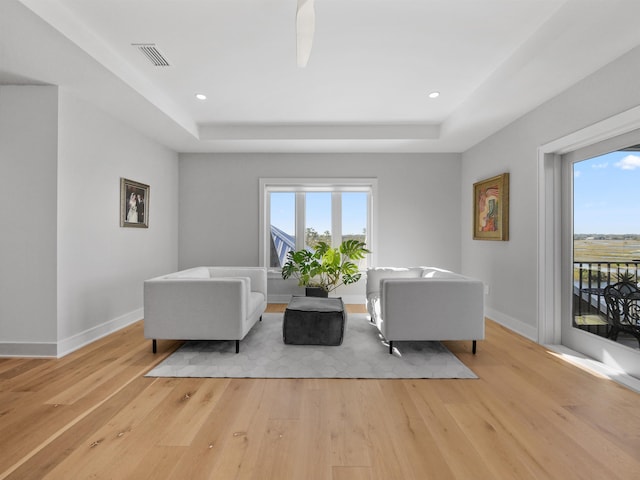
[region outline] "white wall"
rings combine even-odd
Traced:
[[[63,354],[142,317],[142,281],[158,273],[177,269],[178,156],[125,124],[110,117],[88,103],[72,98],[61,86],[0,86],[0,355],[58,355]],[[98,74],[93,60],[19,2],[0,1],[0,66],[11,80],[21,84],[74,83],[78,75],[93,89],[106,89],[114,95],[128,94],[118,81],[106,81]],[[119,180],[121,176],[151,185],[149,229],[119,228]],[[54,74],[47,67],[51,61],[68,66],[66,73]],[[91,89],[77,88],[86,99],[91,99]]]
[[[177,269],[178,183],[178,156],[113,119],[85,102],[72,97],[56,87],[38,86],[0,86],[0,328],[0,355],[59,356],[142,318],[142,281],[161,273]],[[149,229],[120,228],[119,223],[120,176],[151,185]]]
[[[200,265],[258,265],[259,177],[374,177],[378,179],[376,261],[379,266],[435,265],[455,270],[460,270],[460,155],[454,154],[180,154],[180,209],[179,266],[185,268]],[[364,300],[364,282],[359,282],[359,293]]]
[[[490,288],[486,306],[488,316],[532,338],[537,338],[537,147],[640,104],[640,89],[637,82],[640,77],[640,48],[638,47],[463,154],[462,173],[462,272],[486,280]],[[503,172],[510,172],[510,241],[503,242],[473,241],[471,234],[472,186],[474,182]]]
[[[177,268],[178,162],[177,154],[146,138],[87,103],[61,91],[59,113],[58,214],[58,338],[62,353],[141,318],[143,280]],[[120,176],[150,185],[149,206],[149,228],[122,228],[119,223]]]
[[[56,198],[58,89],[54,87],[0,86],[0,353],[7,355],[16,354],[27,342],[34,355],[55,355],[56,327]]]

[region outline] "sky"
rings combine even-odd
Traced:
[[[574,164],[574,234],[581,234],[597,233],[602,234],[640,234],[640,152],[616,151]]]
[[[361,234],[366,227],[367,194],[363,192],[343,192],[342,197],[343,223],[343,234]],[[306,226],[313,228],[319,233],[331,230],[331,192],[307,192],[306,199]],[[271,223],[292,236],[295,232],[295,194],[287,192],[281,193],[271,193]]]

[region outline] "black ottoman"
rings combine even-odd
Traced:
[[[334,297],[329,298],[294,296],[285,310],[283,322],[283,339],[285,344],[308,345],[322,345],[335,346],[342,345],[346,316],[342,299]]]

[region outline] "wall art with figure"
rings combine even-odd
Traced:
[[[148,228],[149,208],[149,193],[150,189],[149,185],[123,178],[120,178],[120,226],[125,227]]]
[[[473,238],[477,240],[500,240],[505,241],[509,239],[509,172],[473,184],[473,213],[474,217],[473,226]]]

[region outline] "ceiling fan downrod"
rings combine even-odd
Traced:
[[[313,42],[315,27],[315,17],[314,4],[315,0],[297,0],[296,20],[297,60],[298,67],[305,68],[309,59]]]

